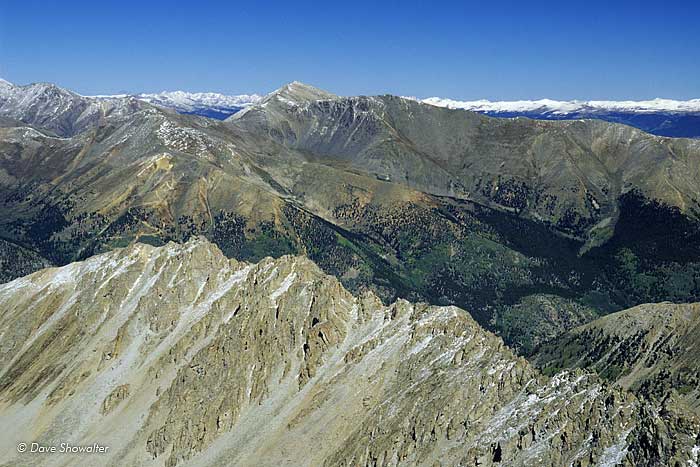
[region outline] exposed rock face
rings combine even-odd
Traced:
[[[696,413],[700,415],[700,362],[698,358],[700,351],[700,303],[686,304],[660,303],[641,305],[627,310],[609,315],[582,326],[573,329],[541,349],[535,357],[535,362],[546,372],[553,373],[565,368],[585,368],[592,369],[605,378],[654,400],[662,401],[673,394]]]
[[[118,386],[107,396],[103,402],[102,407],[102,413],[106,415],[110,412],[121,402],[126,399],[129,395],[129,384],[124,384],[119,386]]]
[[[631,394],[599,382],[595,376],[578,370],[547,378],[504,346],[501,339],[483,330],[466,312],[457,308],[416,305],[402,300],[385,307],[372,293],[356,298],[306,258],[287,256],[250,265],[226,258],[215,246],[200,238],[184,244],[159,247],[137,244],[60,268],[47,269],[0,286],[0,426],[13,426],[0,441],[0,460],[5,465],[315,465],[668,465],[696,460],[697,425],[684,419],[673,425],[647,422],[656,412]],[[15,454],[19,441],[82,444],[97,442],[111,447],[107,454],[70,455]]]

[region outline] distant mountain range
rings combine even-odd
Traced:
[[[159,106],[173,109],[181,113],[198,115],[223,120],[241,110],[260,101],[264,97],[257,94],[227,95],[219,93],[209,92],[164,91],[159,93],[144,93],[132,95],[100,95],[91,97],[103,99],[130,97]]]
[[[410,99],[439,107],[472,111],[495,117],[508,118],[524,117],[542,120],[562,120],[595,119],[628,125],[659,136],[695,138],[700,137],[700,98],[684,101],[659,98],[645,101],[561,101],[548,99],[509,101],[492,101],[486,100],[462,101],[438,97],[432,97],[424,99],[409,97]],[[165,92],[151,94],[136,94],[131,97],[156,105],[173,109],[184,114],[194,114],[223,120],[243,109],[262,100],[264,96],[253,94],[230,95],[208,92],[194,93],[179,91]],[[94,96],[102,98],[127,97],[126,95]]]
[[[547,99],[516,101],[490,101],[486,100],[468,101],[459,101],[435,97],[420,100],[421,102],[441,107],[473,111],[496,117],[525,117],[534,119],[555,120],[596,119],[629,125],[660,136],[700,138],[700,98],[684,101],[665,99],[656,99],[645,101],[559,101]]]
[[[649,113],[666,112],[674,112],[695,113],[700,112],[700,99],[684,101],[657,98],[652,100],[644,101],[562,101],[548,99],[511,101],[491,101],[487,100],[467,101],[460,101],[435,97],[420,100],[435,106],[475,111],[485,113],[507,113],[511,112],[518,113],[533,112],[563,115],[577,113],[610,112],[616,111],[621,112]]]

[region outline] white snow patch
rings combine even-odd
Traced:
[[[411,349],[409,353],[409,355],[413,355],[419,353],[426,348],[427,348],[430,343],[433,339],[433,335],[428,335],[420,341],[415,344]]]
[[[688,460],[689,467],[698,467],[698,459],[700,455],[700,446],[696,445],[691,449],[691,453],[692,459]]]
[[[599,460],[599,467],[615,467],[621,462],[627,453],[628,447],[627,438],[633,428],[630,429],[620,434],[617,443],[605,449]]]
[[[271,293],[270,297],[272,301],[276,301],[278,297],[287,292],[290,287],[297,276],[296,272],[292,271],[283,281],[278,288]]]

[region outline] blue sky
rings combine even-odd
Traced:
[[[530,99],[546,97],[557,99],[644,99],[658,97],[685,99],[700,97],[700,1],[566,1],[396,2],[230,2],[120,1],[7,1],[0,8],[0,76],[19,84],[47,80],[85,94],[171,90],[210,91],[230,93],[267,92],[295,79],[344,95],[389,93],[422,97],[437,96],[464,99]]]

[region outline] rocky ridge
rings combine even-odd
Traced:
[[[0,441],[1,465],[94,465],[94,456],[16,455],[15,446],[20,441],[100,443],[111,448],[100,460],[101,465],[332,465],[667,465],[697,461],[697,421],[672,419],[625,391],[609,386],[590,373],[572,370],[548,378],[510,351],[499,338],[482,329],[466,312],[455,307],[437,307],[400,301],[386,306],[370,293],[355,297],[304,257],[286,256],[250,264],[226,258],[217,247],[202,239],[159,247],[137,244],[59,268],[46,269],[0,286],[0,425],[17,427]]]

